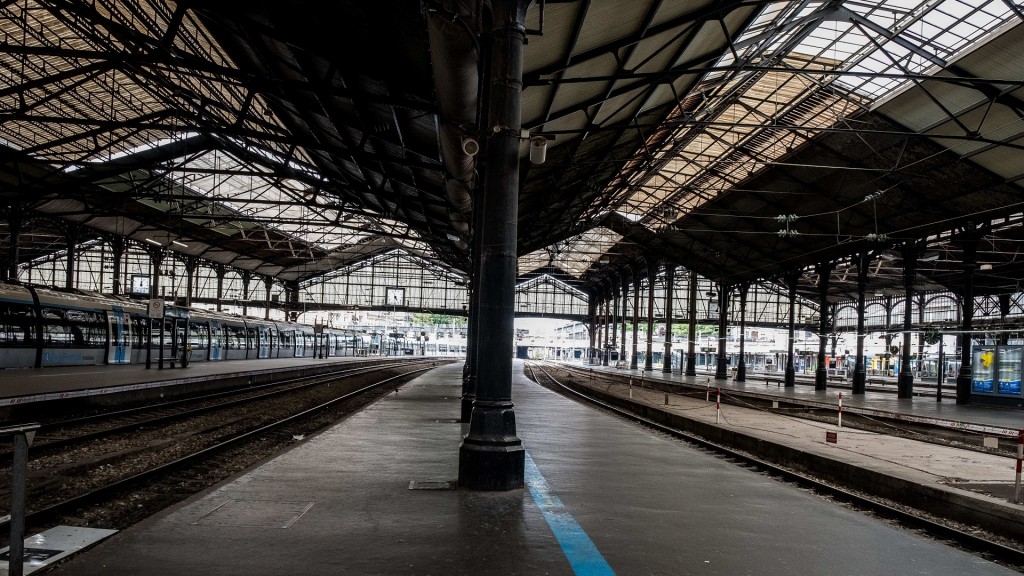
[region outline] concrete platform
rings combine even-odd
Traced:
[[[458,447],[464,427],[458,423],[461,363],[436,368],[337,425],[263,465],[117,535],[55,568],[52,574],[86,576],[205,574],[225,576],[371,574],[463,575],[496,574],[643,574],[990,575],[1015,572],[835,505],[813,495],[713,457],[683,443],[561,397],[527,380],[516,362],[513,390],[520,435],[527,450],[527,489],[491,494],[449,488],[457,475]]]

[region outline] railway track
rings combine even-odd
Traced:
[[[542,364],[530,362],[526,364],[527,377],[539,384],[569,397],[574,398],[687,443],[705,452],[712,453],[735,463],[807,489],[850,507],[896,523],[907,529],[915,530],[977,554],[987,559],[1024,571],[1024,550],[997,542],[973,529],[964,529],[911,509],[893,505],[847,488],[819,480],[806,474],[794,471],[729,447],[709,441],[699,436],[665,425],[603,401],[565,385],[549,373]]]
[[[294,378],[191,396],[174,400],[119,409],[101,411],[85,415],[47,421],[46,416],[31,419],[40,423],[32,448],[32,455],[36,458],[95,440],[148,427],[162,426],[169,423],[215,411],[228,409],[248,403],[296,393],[346,378],[408,365],[406,361],[402,362],[372,363],[347,367],[332,372]],[[0,451],[0,478],[10,463],[12,451]]]
[[[258,392],[248,388],[240,398],[218,393],[161,406],[118,411],[116,418],[130,420],[101,430],[92,429],[108,414],[50,423],[50,441],[30,450],[26,525],[28,533],[60,524],[69,524],[121,529],[259,462],[335,422],[355,410],[392,391],[415,376],[438,365],[439,361],[430,360],[348,369],[327,379],[322,375],[300,382],[292,381],[285,385],[264,386]],[[9,503],[9,470],[0,470],[0,499],[3,504]],[[54,430],[66,430],[80,425],[80,430],[63,437],[52,436]],[[6,537],[8,519],[0,519],[0,536]]]

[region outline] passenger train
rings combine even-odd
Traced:
[[[367,354],[365,336],[357,331],[326,328],[319,330],[304,324],[255,319],[191,308],[170,307],[152,319],[147,303],[120,297],[107,296],[81,291],[68,291],[12,284],[0,284],[0,368],[14,368],[114,364],[135,364],[161,361],[181,361],[184,352],[188,361],[213,361],[294,357],[317,357]]]

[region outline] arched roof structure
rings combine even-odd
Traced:
[[[801,270],[800,294],[816,296],[816,263],[831,263],[830,300],[847,300],[857,291],[848,267],[858,254],[871,254],[874,290],[902,290],[904,259],[916,260],[917,290],[960,290],[965,266],[977,267],[975,292],[993,294],[1019,291],[1024,137],[1024,8],[1013,0],[787,1],[589,1],[547,1],[531,6],[524,57],[519,212],[519,273],[524,278],[544,272],[590,292],[645,260],[677,263],[725,285],[772,279]],[[467,271],[481,156],[471,154],[474,144],[485,146],[491,129],[481,116],[487,97],[485,5],[467,0],[410,2],[172,2],[164,0],[26,0],[0,4],[0,189],[7,218],[0,225],[0,251],[25,262],[65,248],[69,228],[82,240],[103,235],[153,242],[174,251],[286,281],[303,281],[398,247],[446,268]],[[530,144],[546,143],[545,163],[530,163]]]

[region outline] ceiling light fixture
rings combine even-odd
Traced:
[[[148,238],[144,238],[145,241],[158,246],[162,246],[163,245],[159,242],[155,240]]]

